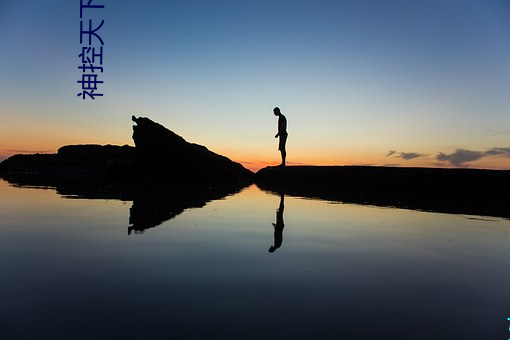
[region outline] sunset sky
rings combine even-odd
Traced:
[[[0,0],[0,160],[16,153],[53,152],[65,144],[132,144],[130,115],[145,116],[164,125],[191,142],[201,144],[254,170],[280,162],[276,139],[277,119],[271,111],[277,105],[288,120],[287,160],[289,164],[346,165],[352,164],[447,167],[510,168],[510,0],[449,0],[221,1],[168,1],[94,0],[90,5],[105,5],[104,9],[85,9],[80,19],[80,0]],[[81,48],[89,43],[80,44],[80,20],[87,26],[90,18],[95,29],[103,19],[105,24],[96,32],[103,40],[103,73],[98,73],[98,92],[105,95],[94,100],[80,97]],[[100,44],[93,36],[92,47],[99,48]]]

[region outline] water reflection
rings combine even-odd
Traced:
[[[259,181],[255,184],[260,190],[277,195],[283,190],[288,196],[322,200],[345,203],[351,203],[368,206],[375,206],[452,214],[474,215],[500,217],[510,220],[510,212],[507,198],[502,196],[506,191],[491,192],[486,195],[474,192],[469,192],[469,188],[447,187],[445,183],[445,192],[440,191],[444,187],[437,184],[431,185],[432,189],[426,190],[422,188],[428,188],[426,184],[420,183],[420,190],[414,188],[411,184],[392,187],[392,182],[386,183],[380,188],[367,185],[360,187],[348,181],[337,183],[306,181],[297,182],[293,177],[287,177],[278,182],[264,181]]]
[[[115,200],[64,199],[53,191],[15,188],[0,180],[0,263],[1,279],[0,339],[154,339],[173,338],[202,339],[207,338],[230,339],[292,338],[301,339],[503,339],[508,329],[505,325],[509,305],[510,221],[498,219],[494,220],[347,204],[329,204],[323,201],[295,198],[287,191],[269,194],[253,186],[237,194],[216,200],[232,190],[206,187],[149,187],[136,193],[131,211],[128,204]],[[274,248],[283,246],[284,221],[291,226],[292,234],[287,231],[283,256],[267,255],[271,228],[274,223]],[[153,229],[142,237],[125,237],[126,217],[131,212],[132,233],[164,223],[167,228]],[[136,327],[127,324],[136,315]],[[201,209],[187,209],[204,205]]]
[[[281,192],[280,195],[280,201],[279,206],[276,212],[276,223],[272,223],[272,224],[274,228],[274,241],[268,251],[272,254],[276,249],[280,248],[283,242],[283,238],[284,220],[283,216],[284,212],[284,200],[285,196],[283,192]]]
[[[132,233],[141,234],[147,229],[156,227],[164,222],[174,218],[189,208],[200,208],[205,206],[208,202],[221,199],[239,192],[243,187],[219,185],[174,185],[170,187],[161,187],[156,190],[140,190],[135,194],[130,212],[129,220],[128,235]]]
[[[22,188],[54,188],[58,194],[66,198],[109,199],[134,202],[130,208],[128,234],[141,234],[147,229],[156,227],[164,222],[174,218],[189,208],[200,208],[205,206],[208,202],[221,199],[239,192],[248,185],[244,183],[205,182],[198,179],[192,183],[184,183],[172,178],[165,181],[148,178],[141,176],[127,180],[82,182],[78,181],[65,181],[50,183],[45,179],[20,176],[5,179],[10,185]]]
[[[209,201],[221,199],[239,192],[243,187],[219,185],[176,185],[169,187],[163,187],[153,190],[140,190],[135,194],[130,212],[129,220],[128,235],[133,233],[137,234],[141,234],[147,229],[156,227],[164,222],[174,218],[189,208],[200,208],[205,206]]]

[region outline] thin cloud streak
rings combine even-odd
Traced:
[[[427,155],[413,152],[408,153],[404,152],[403,152],[401,153],[400,153],[399,157],[405,160],[411,160],[417,158],[426,156]]]
[[[486,132],[490,135],[494,136],[505,135],[510,135],[510,130],[503,130],[487,129]]]
[[[423,154],[415,152],[399,152],[394,150],[390,150],[387,154],[386,157],[390,157],[391,156],[404,159],[405,161],[411,160],[416,158],[425,157],[428,155],[424,154]]]
[[[5,150],[0,150],[2,152],[10,154],[27,154],[46,153],[52,153],[52,151],[48,150],[33,150],[15,149],[3,149]]]
[[[15,154],[35,154],[42,153],[40,154],[52,153],[51,151],[47,150],[33,150],[13,149],[0,149],[0,162],[1,162]]]
[[[510,148],[495,148],[497,147],[484,151],[478,151],[463,149],[457,149],[452,153],[448,154],[440,152],[436,155],[436,160],[443,162],[448,162],[452,165],[458,167],[467,167],[468,163],[480,160],[484,158],[490,157],[499,156],[510,158]]]

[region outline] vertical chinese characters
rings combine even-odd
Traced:
[[[76,82],[81,84],[81,88],[82,92],[77,94],[77,96],[82,96],[83,100],[88,96],[94,100],[96,96],[104,96],[100,93],[93,93],[97,89],[97,85],[104,82],[97,79],[99,75],[99,71],[103,74],[103,47],[104,43],[100,36],[96,32],[104,25],[104,20],[94,29],[92,29],[93,26],[91,18],[88,21],[88,30],[84,30],[83,20],[80,20],[80,34],[81,54],[79,54],[82,66],[77,67],[82,70],[81,79]],[[80,0],[80,19],[83,18],[84,9],[97,9],[104,8],[104,5],[91,5],[93,0],[85,0],[88,4],[83,4],[84,0]],[[92,47],[93,36],[96,44],[100,42],[101,46]],[[87,34],[88,36],[88,46],[87,43]],[[83,38],[85,34],[85,39]]]

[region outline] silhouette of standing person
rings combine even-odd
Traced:
[[[283,218],[284,208],[284,195],[282,192],[280,195],[280,203],[279,207],[276,212],[276,223],[272,223],[272,224],[274,228],[274,241],[268,251],[272,253],[282,245],[283,241],[283,236],[284,222]]]
[[[288,134],[287,131],[287,121],[285,116],[283,115],[278,107],[275,107],[273,110],[275,116],[278,116],[278,132],[275,136],[275,138],[279,138],[279,145],[278,150],[281,152],[282,162],[280,166],[284,167],[285,166],[286,158],[286,142]]]

